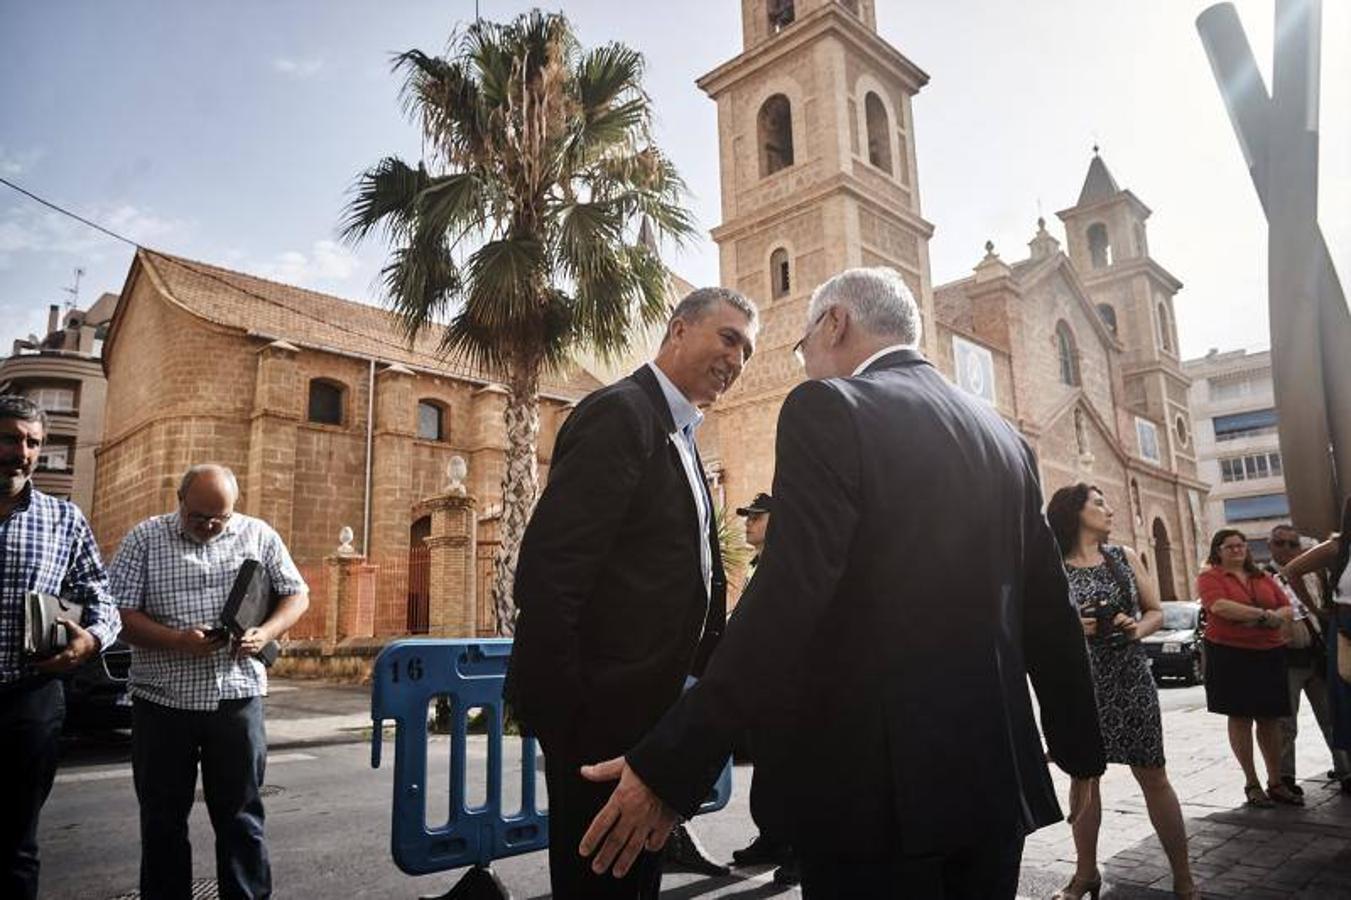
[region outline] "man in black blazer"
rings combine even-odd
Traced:
[[[587,825],[609,796],[609,787],[582,779],[581,764],[622,754],[644,735],[679,696],[686,676],[700,673],[725,625],[726,598],[713,509],[693,435],[703,413],[735,381],[752,352],[759,319],[754,305],[737,293],[719,287],[692,291],[674,310],[656,359],[630,376],[589,395],[576,407],[557,435],[548,481],[524,535],[515,580],[515,600],[519,613],[505,696],[527,732],[539,737],[544,752],[550,814],[550,871],[555,898],[656,897],[661,875],[659,854],[646,852],[624,879],[594,874],[575,850]]]
[[[1032,680],[1051,757],[1072,776],[1097,776],[1105,766],[1085,645],[1055,543],[1042,512],[1036,459],[1017,433],[988,404],[952,386],[916,349],[921,325],[917,306],[897,272],[867,268],[837,275],[814,293],[800,351],[810,378],[787,396],[778,422],[773,515],[761,564],[704,676],[625,757],[584,769],[589,778],[620,781],[579,847],[596,869],[622,871],[641,847],[659,846],[677,815],[690,815],[739,730],[787,718],[799,736],[787,754],[791,841],[801,854],[804,897],[1014,897],[1024,835],[1061,818],[1025,679]],[[1084,798],[1071,796],[1071,818]]]

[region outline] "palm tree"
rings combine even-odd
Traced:
[[[564,364],[575,350],[586,349],[607,360],[624,353],[632,328],[657,322],[666,314],[667,272],[655,253],[651,232],[681,241],[694,233],[692,216],[682,204],[686,189],[669,160],[651,141],[651,102],[642,89],[642,55],[617,42],[583,50],[564,16],[533,11],[505,24],[479,21],[454,34],[444,57],[413,50],[394,56],[393,70],[405,76],[402,98],[406,113],[421,128],[426,158],[415,165],[387,156],[357,178],[340,230],[354,246],[378,229],[392,249],[381,275],[386,300],[410,338],[444,321],[439,351],[496,374],[508,389],[505,422],[508,446],[502,490],[501,530],[492,593],[499,633],[512,634],[515,619],[512,585],[520,542],[537,494],[538,390],[541,374]]]

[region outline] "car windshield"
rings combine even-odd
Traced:
[[[1164,618],[1162,628],[1166,630],[1178,630],[1195,628],[1196,608],[1190,604],[1178,603],[1164,603],[1163,608]]]

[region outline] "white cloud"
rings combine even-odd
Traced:
[[[277,58],[272,63],[274,70],[280,73],[302,79],[310,78],[317,74],[324,66],[324,60],[320,58],[294,59],[290,58]]]
[[[0,144],[0,175],[7,176],[17,176],[30,169],[43,155],[43,151],[39,148],[33,148],[22,151],[13,150]]]
[[[346,248],[331,240],[319,240],[314,243],[308,252],[290,250],[278,254],[268,262],[253,268],[260,276],[284,283],[313,288],[318,288],[348,281],[356,272],[359,267],[359,259]]]
[[[24,253],[44,253],[89,254],[108,247],[112,238],[84,224],[50,210],[40,209],[26,204],[12,206],[0,213],[0,259]],[[162,217],[129,204],[98,204],[75,210],[80,215],[140,244],[153,244],[170,235],[181,237],[183,232],[191,228],[191,223]]]

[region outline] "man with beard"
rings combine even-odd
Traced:
[[[556,899],[656,897],[661,877],[659,855],[646,852],[625,878],[593,874],[575,849],[589,820],[604,804],[610,788],[583,780],[580,765],[627,751],[678,697],[687,674],[699,675],[725,622],[725,580],[719,555],[713,509],[694,439],[702,412],[732,385],[752,353],[758,324],[755,306],[734,291],[708,287],[692,292],[675,307],[656,358],[627,378],[592,393],[579,404],[558,433],[547,485],[524,535],[514,586],[519,616],[505,695],[526,731],[539,737],[545,754],[550,813],[550,875]]]
[[[0,587],[0,770],[8,787],[0,818],[0,895],[10,899],[38,897],[39,856],[36,839],[39,813],[53,785],[65,708],[61,675],[71,671],[115,641],[120,628],[119,614],[108,591],[107,578],[89,526],[77,506],[38,491],[30,482],[46,436],[47,418],[42,410],[23,396],[0,395]],[[67,636],[67,647],[50,659],[34,662],[24,656],[24,603],[28,590],[67,597],[85,605],[81,623],[62,619]]]
[[[185,472],[178,491],[178,511],[144,520],[128,533],[109,569],[113,592],[122,610],[126,641],[134,646],[129,686],[133,697],[133,777],[140,808],[141,857],[140,892],[141,898],[183,898],[191,895],[192,865],[188,826],[200,760],[203,794],[215,834],[217,880],[222,897],[265,898],[272,892],[261,795],[266,757],[263,698],[267,692],[266,672],[256,654],[294,624],[308,607],[307,587],[278,534],[263,521],[233,511],[240,492],[233,472],[219,465],[197,465]],[[219,629],[221,614],[242,564],[249,558],[262,563],[277,601],[266,621],[229,643]]]

